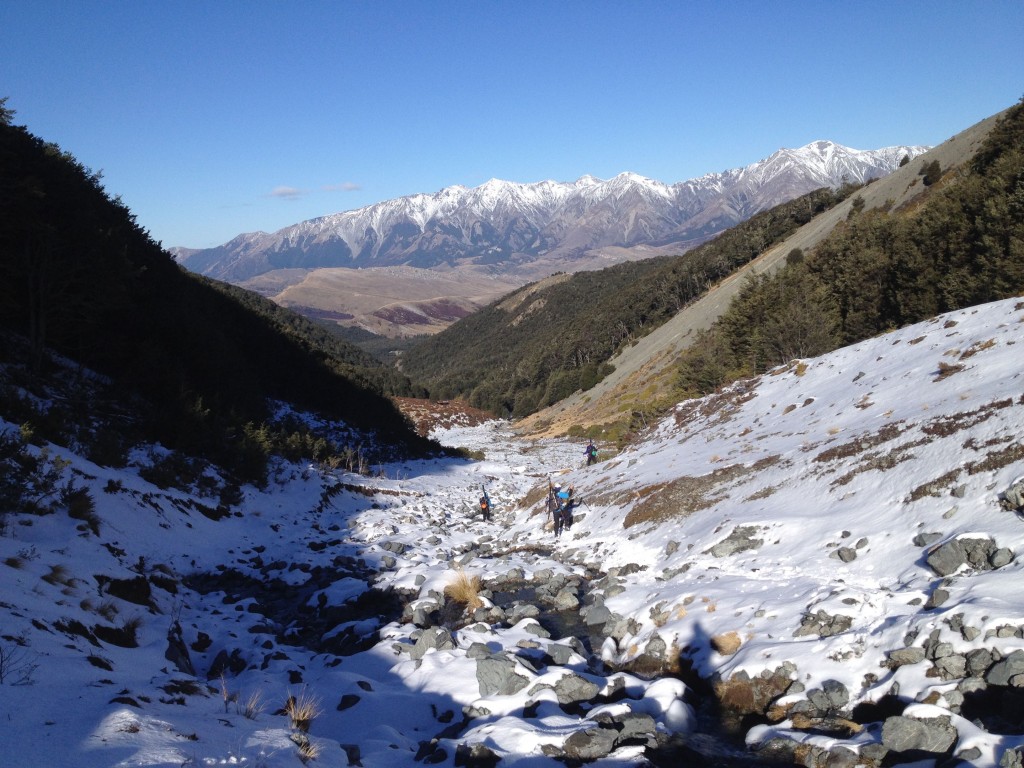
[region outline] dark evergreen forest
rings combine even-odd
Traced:
[[[13,112],[0,100],[0,327],[0,362],[7,363],[7,378],[18,375],[22,383],[43,382],[57,367],[53,355],[63,356],[110,379],[109,391],[135,401],[130,422],[136,436],[211,459],[246,479],[261,479],[269,455],[276,450],[322,460],[338,452],[423,454],[438,447],[419,437],[387,396],[423,394],[403,375],[309,321],[246,291],[193,276],[182,269],[156,244],[125,205],[105,192],[99,176],[56,146],[13,124]],[[29,401],[9,380],[0,393],[7,417],[31,421],[38,435],[56,441],[76,416],[58,419],[56,405]],[[284,424],[273,419],[275,401],[285,402],[346,423],[364,434],[360,445],[338,445],[312,435],[299,422]],[[78,403],[82,422],[96,403]],[[129,446],[123,443],[106,458],[123,457]]]

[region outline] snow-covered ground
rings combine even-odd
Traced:
[[[636,737],[606,742],[599,765],[641,765],[651,737],[701,727],[679,679],[643,680],[643,663],[690,666],[725,696],[731,681],[785,680],[773,699],[777,714],[746,734],[751,747],[780,736],[826,750],[844,747],[869,765],[883,738],[881,721],[850,728],[845,736],[823,726],[825,716],[848,720],[856,706],[895,700],[907,718],[947,721],[954,742],[944,750],[972,766],[996,765],[1024,736],[974,724],[965,707],[1024,646],[1023,521],[999,505],[997,496],[1024,472],[1024,402],[1017,344],[1024,341],[1024,309],[1013,299],[956,313],[776,371],[675,410],[642,443],[585,468],[581,441],[525,442],[503,423],[446,430],[435,437],[486,454],[480,462],[450,459],[396,463],[370,478],[285,466],[265,491],[246,487],[241,505],[219,520],[211,500],[156,488],[129,470],[108,470],[54,447],[95,500],[99,534],[66,515],[8,515],[0,543],[0,751],[6,764],[27,766],[350,765],[474,764],[464,751],[476,744],[507,766],[560,765],[556,757],[601,755],[592,738],[636,725]],[[442,594],[460,574],[494,586],[565,584],[586,600],[582,616],[603,612],[604,636],[585,646],[544,630],[528,609],[494,608],[498,595],[485,596],[473,622],[445,610]],[[549,477],[575,486],[583,501],[573,527],[558,540],[546,526],[543,503]],[[319,705],[306,735],[281,712],[289,696]],[[482,487],[495,505],[490,523],[472,515]],[[1014,691],[1024,682],[1016,668],[999,685]]]

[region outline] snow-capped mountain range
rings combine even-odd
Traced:
[[[432,194],[416,194],[305,221],[272,233],[261,232],[242,234],[220,247],[205,249],[172,248],[175,259],[192,271],[231,282],[240,282],[275,269],[287,268],[412,266],[426,268],[475,264],[491,266],[495,273],[513,273],[538,260],[565,262],[569,272],[573,260],[605,247],[676,246],[682,251],[755,214],[817,188],[862,182],[889,174],[904,157],[914,157],[928,148],[919,146],[897,146],[874,150],[856,150],[828,141],[817,141],[797,149],[784,149],[748,166],[669,185],[628,171],[606,181],[587,175],[573,182],[517,183],[493,179],[478,187],[451,186]]]

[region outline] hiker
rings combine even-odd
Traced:
[[[482,494],[479,500],[479,506],[484,521],[490,521],[491,517],[491,503],[488,495],[485,489],[481,487]]]
[[[552,520],[557,536],[560,529],[559,524],[560,514],[558,494],[561,492],[561,484],[552,485],[549,478],[549,490],[546,503],[548,512],[551,516]]]
[[[586,461],[586,465],[589,466],[596,463],[598,452],[591,438],[585,450]]]
[[[561,533],[563,529],[567,529],[571,527],[573,506],[575,505],[574,490],[572,485],[565,489],[560,485],[554,485],[554,505],[553,516],[555,536],[558,537]]]

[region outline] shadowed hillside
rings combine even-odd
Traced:
[[[144,416],[133,425],[138,432],[169,447],[199,452],[251,477],[258,477],[271,447],[271,400],[285,401],[345,421],[383,449],[421,452],[430,448],[384,395],[417,395],[406,378],[310,322],[253,295],[187,274],[154,242],[123,203],[106,195],[99,177],[56,146],[10,123],[11,111],[5,110],[0,130],[0,361],[19,364],[27,377],[43,380],[50,373],[49,355],[60,354],[111,378],[111,392],[124,397],[135,395]],[[27,421],[58,430],[39,406],[21,402],[18,409]]]

